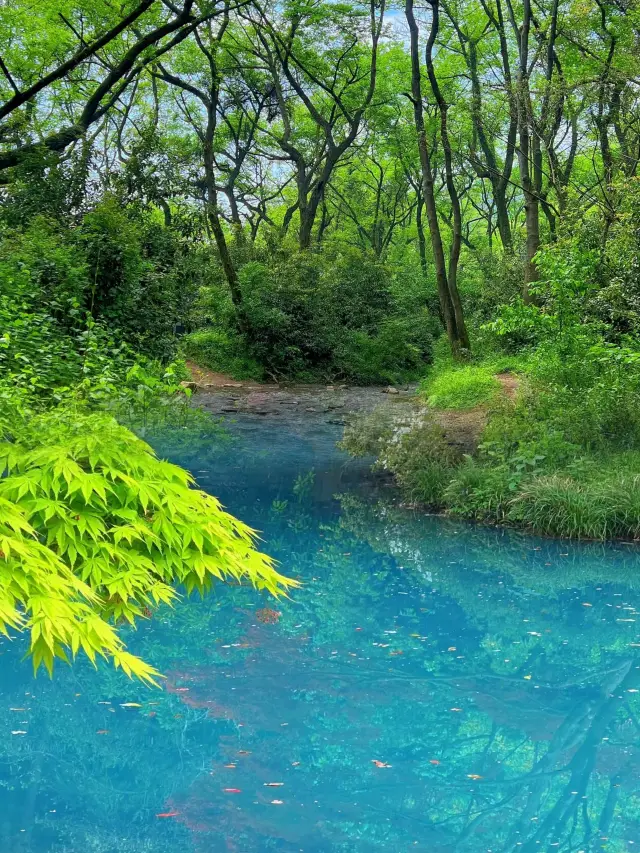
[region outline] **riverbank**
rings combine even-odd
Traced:
[[[605,432],[607,412],[578,406],[562,390],[542,382],[531,372],[496,371],[493,363],[474,365],[437,364],[425,383],[399,388],[241,382],[217,373],[212,382],[205,371],[199,374],[196,402],[201,409],[217,416],[252,414],[298,424],[300,430],[313,412],[327,423],[346,427],[342,447],[354,456],[375,459],[374,468],[394,477],[406,502],[429,512],[496,525],[519,527],[545,535],[599,540],[620,539],[635,541],[640,538],[640,455]]]

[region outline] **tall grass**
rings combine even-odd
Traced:
[[[593,481],[582,483],[563,474],[535,478],[522,488],[512,502],[509,517],[539,532],[573,538],[605,539],[620,538],[638,538],[640,534],[640,475],[621,476],[616,472],[615,476],[600,482]]]

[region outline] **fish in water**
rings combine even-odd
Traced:
[[[274,624],[278,622],[280,618],[281,613],[272,609],[264,607],[256,611],[256,618],[261,622],[267,624]]]

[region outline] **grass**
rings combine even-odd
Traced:
[[[496,399],[500,392],[500,384],[491,369],[482,365],[469,365],[460,367],[451,367],[430,377],[421,384],[420,393],[425,396],[430,406],[440,409],[470,409],[477,406],[490,403]]]
[[[606,539],[640,537],[640,468],[637,454],[622,453],[610,457],[596,466],[586,479],[566,472],[560,472],[534,478],[521,489],[512,501],[510,518],[539,532],[573,538]]]

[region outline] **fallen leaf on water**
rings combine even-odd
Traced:
[[[244,756],[252,754],[250,753],[252,752],[245,750],[239,750],[238,753],[238,755]]]
[[[230,769],[234,769],[236,768],[236,764],[231,763],[229,764],[224,765],[225,768]]]
[[[265,785],[263,786],[270,787],[280,787],[284,785],[284,783],[282,782],[268,782],[263,784]]]
[[[456,647],[449,647],[447,650],[447,651],[452,652],[457,650]]]
[[[376,767],[381,768],[387,768],[391,767],[391,765],[387,763],[377,760],[373,759],[372,762]]]
[[[530,675],[525,675],[524,678],[526,680],[530,680],[532,679],[532,675],[528,674]]]
[[[483,778],[481,775],[475,774],[467,774],[467,778],[469,778],[473,780],[479,780]]]
[[[241,789],[235,788],[224,788],[224,792],[236,794],[241,793]]]
[[[160,813],[155,816],[158,818],[169,818],[174,817],[179,815],[179,812],[175,811],[170,811],[172,812]]]
[[[403,655],[403,650],[396,650],[389,653],[391,657],[392,656]]]
[[[436,766],[440,764],[440,761],[438,760],[433,759],[429,761],[429,763]]]

